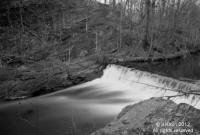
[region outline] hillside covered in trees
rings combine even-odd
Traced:
[[[171,59],[184,56],[199,51],[200,47],[200,9],[198,0],[105,0],[101,1],[93,0],[9,0],[0,2],[0,73],[0,98],[12,99],[29,96],[33,96],[62,89],[70,86],[96,78],[100,73],[103,67],[108,63],[130,61],[147,61]]]

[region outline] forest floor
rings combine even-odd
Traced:
[[[29,0],[27,3],[23,3],[23,8],[16,4],[4,3],[0,9],[2,13],[0,17],[0,98],[11,100],[21,98],[35,96],[59,90],[81,83],[91,80],[100,76],[106,64],[127,61],[146,61],[171,59],[184,56],[191,52],[195,52],[199,50],[199,46],[188,42],[183,44],[183,39],[188,35],[177,29],[173,35],[166,31],[159,32],[157,36],[154,32],[155,37],[160,35],[159,39],[152,41],[153,47],[146,49],[140,43],[141,41],[142,25],[132,22],[127,18],[120,20],[120,10],[113,10],[110,6],[97,3],[92,3],[88,6],[85,1],[79,0],[67,0],[65,1],[59,0],[48,1],[46,4],[36,0]]]

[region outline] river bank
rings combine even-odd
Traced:
[[[7,68],[1,68],[0,71],[1,80],[0,85],[1,92],[0,96],[2,99],[9,100],[13,100],[26,98],[36,96],[53,92],[60,90],[79,84],[89,81],[90,81],[101,76],[102,72],[102,65],[99,65],[93,58],[89,57],[88,58],[78,59],[71,62],[70,64],[66,62],[66,63],[58,61],[58,60],[41,61],[33,64],[26,65],[22,65],[16,68],[11,68],[13,67]]]

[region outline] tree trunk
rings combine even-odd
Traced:
[[[150,15],[150,2],[151,4],[150,0],[145,0],[145,27],[143,39],[142,44],[144,48],[144,49],[148,49],[149,45],[148,37],[149,33],[149,29]]]
[[[112,0],[112,7],[115,8],[116,4],[116,0]]]
[[[123,8],[122,6],[120,13],[120,40],[119,38],[120,42],[119,44],[121,49],[122,44],[122,16]],[[122,0],[121,1],[122,3]]]
[[[20,7],[19,11],[20,15],[20,24],[21,22],[20,26],[21,24],[20,31],[19,35],[20,33],[20,42],[18,50],[18,53],[21,54],[22,44],[23,41],[22,40],[24,31],[23,18],[23,2],[24,1],[20,0]]]
[[[96,47],[95,50],[97,54],[98,52],[98,32],[96,30],[95,36],[96,34],[95,39],[95,43]]]
[[[156,7],[156,0],[152,0],[151,7],[153,17],[154,16]]]
[[[20,14],[20,17],[21,29],[23,33],[24,31],[23,18],[23,2],[24,1],[20,0],[20,12],[19,10]]]
[[[12,28],[12,21],[10,17],[10,9],[11,8],[7,7],[7,19],[10,27],[11,26]]]
[[[174,10],[174,29],[175,31],[178,23],[178,16],[180,8],[181,1],[179,0],[178,0],[175,7],[176,7]]]

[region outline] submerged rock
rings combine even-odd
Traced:
[[[196,109],[190,105],[184,104],[183,103],[178,105],[172,101],[171,100],[167,100],[160,98],[151,98],[151,99],[132,105],[130,105],[124,108],[121,112],[116,118],[115,120],[114,120],[105,127],[91,134],[92,135],[139,135],[168,134],[186,134],[199,135],[200,133],[200,110]]]

